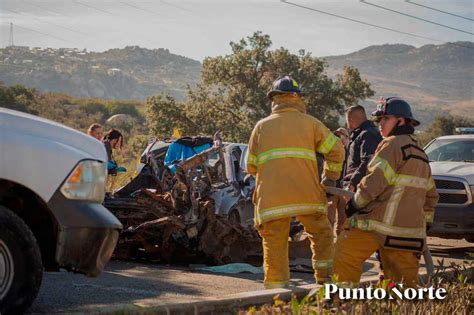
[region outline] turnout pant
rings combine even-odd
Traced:
[[[346,203],[344,199],[339,196],[334,195],[329,198],[330,204],[328,208],[328,218],[330,223],[334,230],[335,226],[336,235],[338,235],[342,232],[344,223],[346,219],[345,209]]]
[[[264,283],[266,289],[286,287],[289,285],[290,274],[289,269],[288,244],[291,217],[266,222],[258,227],[259,233],[262,236],[264,259],[263,265],[265,274]],[[297,216],[297,220],[302,223],[309,238],[311,244],[312,256],[312,262],[315,273],[315,278],[318,283],[323,283],[329,281],[332,274],[333,240],[333,235],[331,227],[326,214],[313,214]]]
[[[416,252],[398,250],[384,248],[380,246],[373,233],[354,229],[346,230],[345,228],[338,237],[335,247],[334,264],[334,272],[338,277],[339,282],[359,283],[362,272],[363,263],[377,250],[379,250],[383,266],[384,278],[403,283],[410,287],[415,287],[418,283],[418,278],[419,260]]]

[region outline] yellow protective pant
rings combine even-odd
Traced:
[[[284,287],[289,286],[289,270],[288,243],[291,218],[289,217],[266,222],[258,227],[259,232],[262,238],[264,258],[264,262],[263,266],[265,275],[264,284],[266,289]],[[318,283],[323,283],[329,281],[332,274],[333,240],[332,230],[329,222],[325,214],[314,214],[298,216],[297,220],[302,223],[311,242],[312,258],[313,267],[315,271],[315,278]]]
[[[380,251],[383,267],[384,277],[393,281],[405,283],[408,287],[415,287],[418,283],[418,278],[419,260],[415,252],[405,251],[393,249],[387,249],[380,246],[373,233],[354,229],[350,230],[345,230],[339,235],[335,246],[334,265],[334,274],[338,275],[338,281],[342,282],[359,283],[362,270],[363,264],[376,250]]]
[[[334,195],[329,198],[330,204],[328,208],[328,218],[333,230],[335,226],[336,235],[338,235],[342,232],[345,220],[347,219],[345,212],[346,203],[344,199],[339,196]]]

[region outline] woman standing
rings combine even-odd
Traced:
[[[123,167],[118,167],[117,163],[114,158],[113,154],[115,150],[121,150],[123,143],[123,135],[118,130],[114,129],[110,129],[104,136],[102,140],[104,144],[107,154],[108,161],[107,164],[108,175],[115,176],[119,173],[128,171]],[[107,191],[110,191],[110,187],[112,187],[114,183],[114,179],[110,180],[112,181],[108,181]]]

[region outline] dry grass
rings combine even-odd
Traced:
[[[127,168],[127,172],[117,174],[116,176],[108,176],[108,180],[107,184],[106,189],[107,192],[111,192],[120,188],[131,181],[135,176],[137,176],[136,168],[136,164],[137,164],[135,160],[127,162],[124,163],[119,165]]]
[[[238,313],[242,315],[285,314],[355,314],[359,315],[374,314],[473,314],[474,298],[473,263],[472,261],[463,265],[452,265],[448,268],[439,266],[435,275],[425,287],[433,286],[435,288],[445,288],[448,293],[446,299],[441,301],[435,300],[427,300],[415,301],[394,299],[376,300],[347,300],[342,301],[336,298],[329,300],[324,300],[324,289],[311,293],[299,301],[295,296],[289,301],[283,301],[276,295],[273,305],[264,305],[260,307],[252,307]],[[376,285],[369,284],[372,286],[387,288],[389,282],[383,282]]]

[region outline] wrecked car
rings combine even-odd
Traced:
[[[250,198],[245,195],[242,188],[248,185],[241,181],[240,164],[242,145],[236,144],[224,144],[217,133],[211,143],[208,139],[194,139],[196,145],[185,147],[176,147],[176,143],[181,146],[179,140],[172,143],[156,142],[150,144],[144,154],[143,165],[139,167],[140,173],[132,181],[105,199],[105,206],[116,215],[125,227],[113,256],[119,259],[134,259],[168,263],[201,262],[216,264],[224,264],[234,262],[250,262],[254,258],[261,259],[261,241],[256,231],[251,224],[243,225],[231,220],[252,220],[253,209],[244,208],[246,204],[251,204]],[[187,139],[184,143],[193,143],[192,139]],[[174,152],[171,159],[169,152]],[[183,158],[174,160],[178,156]]]
[[[105,205],[121,221],[125,228],[121,235],[114,254],[115,258],[167,263],[198,263],[223,264],[241,262],[261,265],[262,257],[261,239],[253,224],[253,206],[251,197],[255,184],[253,177],[244,175],[247,145],[232,143],[223,143],[218,134],[212,139],[205,139],[189,138],[182,141],[152,141],[141,156],[138,168],[139,174],[128,184],[118,190],[105,200]],[[305,236],[301,226],[295,221],[291,227],[290,257],[309,258],[311,254],[309,247],[309,241]],[[176,143],[190,145],[186,147],[176,147]]]
[[[207,187],[201,187],[201,193],[211,198],[215,204],[215,213],[227,218],[230,222],[253,226],[253,206],[251,198],[255,183],[253,179],[249,179],[245,182],[245,175],[244,153],[247,148],[247,144],[233,143],[222,143],[222,148],[213,153],[204,163],[208,173]],[[143,188],[154,189],[159,186],[162,191],[171,191],[175,175],[173,171],[181,160],[176,160],[174,164],[166,163],[167,154],[171,145],[175,143],[181,143],[192,151],[197,148],[213,144],[213,139],[206,137],[184,137],[175,141],[151,139],[149,144],[141,155],[137,169],[138,175],[127,184],[113,193],[115,197],[127,198]],[[199,182],[196,178],[194,182]]]

